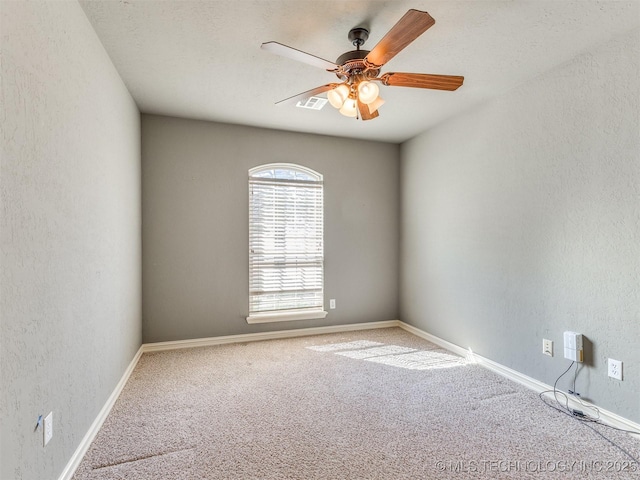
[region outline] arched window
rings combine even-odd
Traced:
[[[327,313],[323,311],[323,184],[322,175],[310,169],[295,164],[268,164],[249,170],[249,315],[246,320],[251,323],[318,318],[324,318]]]

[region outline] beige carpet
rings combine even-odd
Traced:
[[[138,479],[446,479],[507,478],[564,479],[569,478],[640,479],[639,465],[579,421],[546,407],[534,393],[400,329],[386,329],[152,353],[144,355],[76,473],[73,480]],[[640,441],[623,433],[594,426],[636,457],[640,457]]]

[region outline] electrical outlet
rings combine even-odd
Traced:
[[[43,436],[44,434],[43,441],[43,445],[46,446],[53,437],[53,413],[51,412],[45,417],[44,421]]]
[[[543,354],[553,357],[553,341],[548,339],[543,339],[543,351],[542,349]]]
[[[622,381],[623,380],[622,373],[622,368],[623,362],[609,358],[608,361],[608,376],[615,379]]]
[[[330,299],[330,309],[335,309],[336,307],[336,300],[334,299]]]

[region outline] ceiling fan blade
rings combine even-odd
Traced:
[[[266,42],[261,45],[261,49],[268,51],[272,53],[320,68],[330,71],[337,70],[338,66],[332,62],[310,54],[276,42]]]
[[[443,90],[454,91],[462,85],[464,80],[464,76],[436,75],[428,74],[406,73],[389,72],[382,75],[380,79],[384,85],[406,87]]]
[[[301,93],[277,102],[276,101],[276,105],[290,104],[294,104],[301,100],[323,93],[336,87],[339,84],[333,83],[314,88]]]
[[[379,68],[390,60],[434,24],[435,20],[426,12],[410,9],[391,29],[368,54],[365,59],[365,63],[375,66]]]
[[[368,105],[365,104],[358,100],[358,109],[360,113],[360,115],[363,121],[373,119],[379,116],[379,114],[377,110],[372,113],[370,111]]]

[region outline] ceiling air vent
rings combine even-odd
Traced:
[[[320,110],[324,107],[328,100],[324,98],[316,97],[312,96],[304,101],[299,101],[296,105],[297,107],[311,109],[316,110]]]

